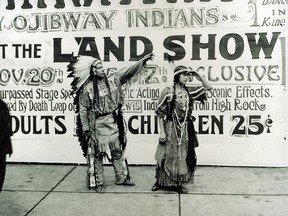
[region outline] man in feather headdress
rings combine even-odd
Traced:
[[[142,71],[148,60],[153,60],[154,53],[150,53],[131,66],[120,70],[107,76],[104,71],[101,60],[87,56],[79,56],[73,59],[68,66],[70,73],[67,77],[75,77],[71,84],[74,95],[74,104],[76,105],[77,121],[77,133],[82,149],[87,160],[88,171],[87,172],[87,184],[88,188],[96,188],[96,193],[104,193],[105,183],[103,168],[103,158],[108,157],[107,150],[109,149],[111,154],[111,158],[116,178],[115,184],[133,186],[136,184],[131,181],[128,169],[127,162],[124,157],[124,153],[126,146],[126,128],[121,107],[124,102],[124,95],[121,86],[134,76]]]

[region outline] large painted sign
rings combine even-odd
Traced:
[[[8,160],[20,162],[42,162],[81,163],[85,162],[75,132],[75,118],[73,100],[70,89],[71,78],[67,78],[67,66],[72,56],[85,55],[100,58],[109,73],[133,63],[149,52],[155,53],[155,58],[141,74],[125,87],[125,103],[124,107],[128,131],[128,145],[126,154],[132,164],[155,164],[154,155],[158,140],[158,123],[154,113],[158,98],[163,88],[172,84],[173,73],[168,62],[168,55],[174,60],[175,64],[189,66],[203,74],[213,87],[205,104],[195,103],[193,116],[200,143],[197,151],[199,164],[255,166],[288,166],[287,122],[288,118],[287,85],[287,1],[265,0],[165,0],[160,1],[150,0],[137,1],[125,0],[114,1],[104,0],[65,0],[46,1],[42,0],[18,1],[9,0],[0,2],[0,60],[0,97],[8,104],[12,117],[14,155]],[[197,85],[199,81],[195,79],[190,82]]]

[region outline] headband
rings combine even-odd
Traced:
[[[96,60],[92,62],[91,66],[95,63],[96,63],[95,66],[99,63],[103,64],[101,63],[103,62],[99,59],[96,59]]]
[[[174,72],[174,76],[175,76],[180,73],[186,72],[187,73],[191,73],[191,75],[194,71],[195,72],[192,68],[188,67],[184,68]]]

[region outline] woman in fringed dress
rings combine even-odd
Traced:
[[[174,71],[174,79],[172,87],[166,87],[162,92],[159,98],[156,113],[159,117],[160,135],[155,157],[157,163],[156,170],[156,181],[152,188],[152,191],[156,191],[164,187],[176,187],[180,193],[188,193],[187,186],[186,188],[187,183],[193,180],[197,159],[195,149],[198,145],[195,129],[191,118],[192,113],[193,103],[196,100],[203,102],[206,100],[206,91],[212,89],[205,78],[188,67],[182,66],[177,66]],[[197,77],[201,82],[203,86],[192,86],[188,87],[186,84],[190,75]]]

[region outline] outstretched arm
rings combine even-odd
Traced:
[[[143,61],[144,67],[146,65],[147,61],[152,60],[153,60],[154,56],[154,53],[150,53],[146,55],[141,59]]]
[[[152,53],[150,53],[146,55],[141,59],[133,65],[127,68],[124,68],[118,71],[120,77],[120,81],[122,84],[124,83],[132,77],[140,72],[146,65],[148,60],[153,60],[154,54]]]

